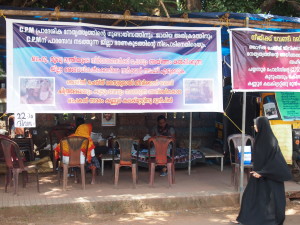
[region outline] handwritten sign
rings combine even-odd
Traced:
[[[288,164],[292,164],[293,142],[292,136],[292,129],[290,124],[279,124],[277,125],[271,125],[272,130],[277,139],[282,153],[287,163]]]
[[[36,127],[36,117],[35,113],[29,112],[18,112],[14,114],[15,116],[15,127]]]

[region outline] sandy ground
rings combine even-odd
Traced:
[[[66,211],[55,212],[49,211],[39,212],[39,211],[27,213],[24,209],[8,208],[0,210],[0,225],[13,225],[17,224],[24,225],[41,225],[54,224],[65,225],[72,224],[85,225],[94,224],[117,225],[122,224],[126,225],[151,224],[163,224],[182,225],[186,224],[191,225],[204,225],[231,224],[230,221],[234,219],[238,212],[238,207],[218,207],[216,208],[207,208],[205,209],[201,208],[192,210],[174,211],[157,211],[155,212],[151,211],[140,213],[133,213],[116,215],[112,214],[99,214],[96,212],[92,212],[79,214],[78,212]],[[300,220],[300,200],[289,202],[286,212],[286,220],[285,225],[298,225]]]
[[[130,170],[123,169],[120,179],[118,189],[113,188],[112,177],[112,171],[108,164],[106,167],[104,176],[98,176],[96,185],[87,184],[86,191],[81,190],[81,184],[75,184],[70,180],[67,191],[63,192],[60,186],[57,186],[56,175],[52,174],[48,175],[42,175],[41,180],[40,193],[37,193],[34,176],[30,176],[30,181],[25,189],[19,188],[19,196],[13,196],[11,192],[5,194],[3,184],[0,185],[0,219],[0,225],[46,225],[51,224],[66,225],[70,224],[81,225],[97,224],[110,225],[133,225],[144,224],[150,225],[154,224],[191,225],[205,225],[230,224],[230,220],[235,219],[238,213],[239,208],[230,206],[213,208],[201,208],[190,210],[154,211],[148,211],[139,213],[115,214],[103,214],[91,207],[86,203],[82,203],[81,208],[72,208],[68,203],[74,201],[81,199],[101,201],[106,199],[110,200],[122,198],[135,198],[138,196],[157,196],[170,197],[194,194],[208,193],[230,193],[235,192],[233,187],[230,183],[231,168],[226,166],[221,173],[219,165],[207,165],[201,164],[193,168],[189,177],[186,170],[176,170],[176,184],[170,188],[167,187],[167,181],[166,177],[160,177],[158,171],[156,177],[154,189],[148,186],[148,170],[139,169],[139,182],[136,189],[132,189],[132,183],[130,177]],[[287,215],[285,225],[298,225],[300,220],[300,200],[289,203],[286,212]],[[33,200],[48,204],[55,203],[67,203],[65,208],[61,207],[56,208],[50,205],[42,207],[33,204],[31,210],[26,207],[21,206]],[[296,183],[291,181],[286,183],[286,191],[292,191],[299,190],[300,186]],[[6,208],[4,202],[9,205],[13,203],[14,207]],[[91,174],[87,174],[89,180]],[[4,180],[3,176],[0,180]]]

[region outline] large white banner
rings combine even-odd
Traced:
[[[201,111],[214,112],[223,112],[220,28],[170,27],[109,27],[80,23],[33,21],[15,20],[7,19],[7,41],[8,83],[9,91],[7,95],[7,112],[33,111],[37,113],[70,112],[197,112]]]

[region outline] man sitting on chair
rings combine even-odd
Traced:
[[[171,126],[167,124],[166,117],[163,115],[161,115],[157,117],[157,126],[153,127],[152,132],[152,136],[166,136],[174,138],[175,141],[175,131],[174,127]],[[160,177],[161,176],[166,176],[167,174],[167,169],[165,166],[162,170]],[[170,151],[172,148],[172,146],[170,144],[168,147],[168,156],[170,152]],[[151,150],[151,151],[155,151],[154,146]]]
[[[92,124],[85,124],[85,122],[83,118],[79,117],[76,121],[76,126],[77,128],[74,134],[70,135],[71,136],[80,136],[85,137],[89,139],[89,143],[87,155],[87,159],[88,165],[87,163],[87,168],[91,169],[92,173],[92,179],[91,184],[95,184],[96,170],[98,168],[100,168],[100,164],[95,154],[94,148],[95,148],[93,141],[90,136],[92,131]],[[64,150],[63,155],[63,163],[68,164],[69,162],[69,152]],[[54,148],[55,154],[55,158],[58,159],[60,154],[60,145],[59,143],[55,149]],[[84,155],[86,154],[84,151],[82,155],[81,153],[81,159],[80,159],[82,164],[84,163],[85,159]]]

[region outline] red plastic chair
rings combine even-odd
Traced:
[[[57,161],[55,157],[55,153],[53,147],[53,146],[55,143],[59,143],[61,140],[63,138],[68,136],[74,132],[74,130],[68,127],[55,127],[49,132],[50,146],[51,154],[53,166],[53,171],[54,173],[57,167]]]
[[[148,155],[149,157],[149,163],[150,179],[149,183],[152,187],[154,185],[154,181],[155,167],[158,166],[167,166],[168,171],[168,175],[169,187],[171,187],[171,185],[175,183],[175,169],[174,158],[175,146],[175,142],[174,138],[165,136],[156,136],[148,139],[149,147]],[[155,157],[150,156],[150,149],[152,145],[154,146],[155,150]],[[172,144],[172,148],[170,157],[168,157],[168,147],[171,143]]]
[[[60,163],[59,167],[62,167],[63,169],[63,188],[64,192],[66,190],[68,174],[68,169],[71,168],[76,168],[74,167],[80,168],[81,172],[81,177],[82,187],[84,191],[85,189],[85,161],[82,165],[80,158],[81,158],[82,151],[86,153],[84,156],[86,162],[88,148],[89,144],[89,139],[84,137],[78,136],[72,136],[64,138],[60,141]],[[69,163],[67,164],[63,163],[63,152],[68,150],[69,154]],[[58,173],[58,179],[60,182],[60,168],[59,168]],[[76,175],[75,178],[76,180]]]
[[[12,138],[13,141],[18,144],[20,151],[24,153],[26,157],[26,161],[34,161],[34,146],[33,139],[31,138]]]
[[[115,176],[114,183],[115,187],[117,187],[119,178],[119,173],[120,167],[131,167],[132,171],[132,177],[134,188],[136,187],[137,179],[137,163],[135,159],[132,159],[132,155],[131,152],[133,144],[135,140],[132,138],[122,137],[115,140],[114,139],[114,144],[118,144],[120,151],[120,159],[114,161],[115,165]]]
[[[23,188],[27,187],[26,186],[26,181],[28,181],[28,176],[27,171],[32,170],[34,169],[36,173],[37,183],[37,190],[39,193],[39,178],[37,165],[34,165],[26,166],[23,160],[25,160],[24,159],[17,144],[6,136],[1,135],[0,138],[0,147],[4,157],[7,169],[5,183],[5,192],[7,192],[7,188],[8,184],[10,184],[12,180],[12,176],[13,174],[14,194],[18,194],[18,182],[19,174],[22,173],[23,177]]]
[[[227,137],[229,138],[227,138],[229,153],[230,161],[232,169],[231,178],[231,184],[234,185],[236,190],[237,190],[239,185],[240,167],[240,162],[238,146],[242,146],[242,134],[233,134]],[[251,150],[253,150],[254,144],[254,139],[252,136],[245,134],[244,146],[249,145],[251,145]],[[252,163],[251,165],[244,165],[246,172],[248,181],[250,177],[250,173],[253,167]],[[232,147],[231,142],[233,145],[233,150],[232,152]]]

